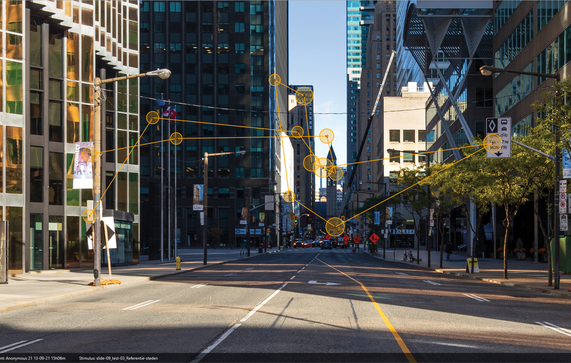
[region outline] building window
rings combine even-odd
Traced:
[[[426,139],[424,135],[425,131],[426,130],[418,130],[418,142],[426,142]]]
[[[393,151],[389,153],[390,162],[393,163],[400,163],[400,151],[396,150]]]
[[[400,130],[390,130],[389,133],[389,141],[392,142],[400,142]]]
[[[415,130],[403,130],[403,142],[415,142]]]
[[[403,154],[403,161],[405,162],[414,163],[414,151],[404,151]]]
[[[476,102],[475,106],[478,107],[493,107],[493,91],[491,87],[476,86],[476,93],[475,91]]]

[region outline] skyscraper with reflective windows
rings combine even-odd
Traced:
[[[246,150],[245,155],[225,155],[208,158],[208,207],[209,245],[245,247],[245,226],[240,223],[242,208],[248,206],[248,191],[251,190],[251,203],[255,206],[262,204],[265,196],[279,191],[274,183],[280,164],[275,154],[281,151],[280,138],[272,138],[280,119],[287,120],[287,89],[284,85],[272,86],[268,81],[271,74],[278,74],[283,84],[287,85],[287,21],[288,3],[284,1],[143,1],[141,6],[140,39],[142,72],[162,67],[170,69],[173,74],[166,83],[149,77],[141,80],[141,123],[147,112],[161,109],[156,100],[166,100],[163,111],[169,106],[177,111],[176,122],[162,120],[144,134],[141,143],[150,145],[141,149],[141,175],[142,231],[144,248],[149,248],[151,259],[165,258],[171,256],[175,242],[180,247],[202,246],[202,228],[200,214],[192,205],[193,188],[204,181],[202,158],[205,152],[212,153]],[[255,222],[251,235],[255,245],[268,237],[258,223],[273,224],[273,212],[258,208],[253,211]],[[169,136],[174,131],[181,133],[183,140],[178,146],[168,142]],[[270,225],[272,241],[276,242],[276,228]],[[161,231],[161,214],[165,220]],[[164,188],[161,194],[161,178]]]
[[[42,270],[93,266],[93,251],[88,248],[85,223],[81,216],[93,198],[92,189],[74,189],[74,172],[77,168],[75,154],[77,142],[93,142],[93,136],[94,116],[94,77],[109,78],[139,73],[138,29],[139,5],[136,1],[85,1],[0,1],[0,39],[5,39],[2,47],[6,50],[0,56],[1,79],[0,96],[0,218],[9,222],[9,270],[14,273]],[[112,150],[130,145],[139,137],[139,83],[137,79],[109,84],[103,92],[105,96],[101,109],[105,133],[102,142],[101,158],[103,175],[102,190],[106,190],[99,204],[104,216],[114,216],[118,248],[111,251],[112,264],[136,263],[138,259],[139,185],[138,153],[135,149],[128,159],[126,149]]]
[[[365,1],[347,1],[347,18],[346,27],[347,31],[346,35],[347,39],[347,163],[351,163],[355,161],[359,141],[357,136],[358,100],[362,67],[366,66],[366,45],[369,32],[369,27],[372,23],[376,0]]]

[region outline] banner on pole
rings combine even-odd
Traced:
[[[194,185],[193,194],[193,210],[196,211],[203,211],[204,199],[204,185],[202,184],[196,184]]]
[[[93,142],[77,142],[75,145],[75,151],[73,167],[73,189],[93,189],[93,174],[92,170],[93,168],[92,157],[90,148],[93,149]]]

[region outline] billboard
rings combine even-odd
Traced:
[[[93,169],[91,152],[94,151],[93,146],[93,142],[75,142],[75,153],[73,167],[73,189],[93,189]]]
[[[203,211],[204,201],[204,185],[202,184],[196,184],[194,185],[193,194],[193,210],[196,211]]]

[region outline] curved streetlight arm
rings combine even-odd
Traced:
[[[167,79],[171,76],[171,71],[167,69],[160,69],[152,71],[133,75],[130,75],[101,80],[99,77],[96,77],[94,81],[95,86],[102,84],[106,84],[129,79],[145,77],[146,76],[153,76],[158,77],[162,79]]]
[[[499,68],[494,67],[490,66],[481,66],[480,69],[481,74],[485,76],[490,76],[494,73],[508,73],[526,75],[557,79],[555,80],[559,83],[560,77],[558,73],[552,74],[532,72],[519,71]]]

